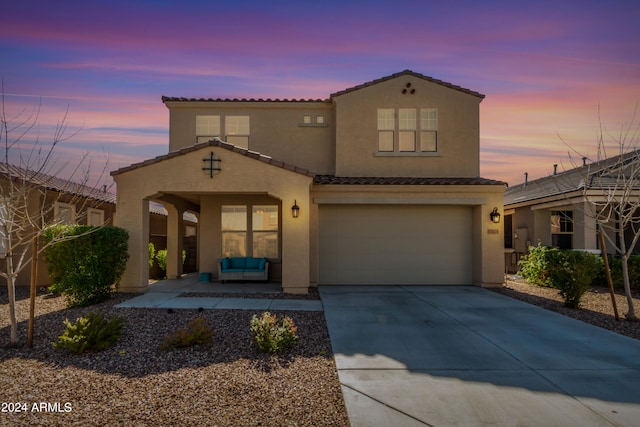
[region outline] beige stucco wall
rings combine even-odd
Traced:
[[[224,116],[250,116],[250,128],[249,149],[314,172],[324,174],[332,174],[334,170],[334,149],[335,121],[332,104],[328,101],[300,101],[260,102],[240,101],[236,102],[224,101],[197,102],[191,101],[179,102],[167,100],[166,105],[170,110],[170,144],[169,151],[173,151],[196,144],[196,115],[219,115],[221,122],[221,139],[225,140]],[[324,116],[325,125],[317,125],[315,122],[318,115]],[[312,124],[308,125],[302,122],[305,115],[311,115]]]
[[[227,149],[211,146],[119,173],[114,175],[118,190],[118,207],[116,215],[116,224],[130,231],[130,259],[121,283],[121,290],[131,292],[144,292],[148,285],[147,246],[148,238],[148,200],[160,199],[167,200],[166,195],[185,199],[200,208],[199,240],[200,268],[213,272],[219,258],[220,230],[219,213],[216,209],[226,197],[236,196],[253,197],[258,201],[266,197],[280,201],[282,208],[281,222],[282,250],[282,286],[288,292],[307,292],[309,281],[309,191],[312,177],[284,169]],[[212,151],[221,159],[221,172],[212,178],[202,170],[204,156]],[[290,213],[290,207],[296,199],[301,209],[300,218],[293,219]]]
[[[479,97],[410,75],[404,75],[334,97],[336,112],[336,176],[346,176],[474,177],[479,176]],[[377,110],[381,108],[415,108],[438,108],[438,153],[378,153]],[[411,84],[411,90],[415,89],[415,93],[402,93],[407,84]]]

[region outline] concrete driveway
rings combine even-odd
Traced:
[[[640,426],[640,342],[480,288],[463,286],[320,286],[320,293],[351,426]]]

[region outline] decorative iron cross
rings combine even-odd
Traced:
[[[205,165],[202,170],[209,173],[211,178],[221,170],[220,165],[221,159],[217,158],[212,151],[209,156],[202,159]]]

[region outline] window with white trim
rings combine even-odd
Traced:
[[[377,109],[378,148],[379,152],[419,153],[438,152],[438,110],[434,108],[417,109],[409,108],[399,108],[396,113],[396,109]]]
[[[92,208],[88,208],[87,211],[87,225],[92,226],[100,226],[104,225],[104,211],[99,209]]]
[[[438,147],[437,144],[438,118],[438,110],[433,108],[420,110],[420,151],[425,152],[437,152]]]
[[[220,137],[221,133],[220,128],[220,115],[197,115],[196,118],[196,142],[205,142],[210,140],[216,137]]]
[[[76,216],[75,205],[66,203],[58,202],[54,202],[54,222],[58,224],[72,224],[76,221]]]
[[[399,123],[399,130],[398,134],[399,138],[399,151],[404,152],[414,152],[416,148],[416,143],[415,139],[416,131],[416,109],[398,109]]]
[[[394,142],[395,120],[395,113],[394,109],[378,109],[377,112],[378,144],[378,151],[385,152],[390,152],[394,151]]]
[[[277,205],[223,205],[222,210],[222,248],[224,257],[243,257],[250,253],[252,257],[279,258],[279,213]]]
[[[249,116],[225,116],[225,141],[242,148],[249,148],[250,124]]]
[[[243,205],[227,205],[222,207],[221,217],[222,237],[222,252],[224,257],[242,257],[246,256],[247,234],[247,207]]]

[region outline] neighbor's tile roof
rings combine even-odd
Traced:
[[[171,152],[165,155],[160,156],[127,166],[111,172],[112,176],[153,164],[189,153],[207,147],[219,147],[272,165],[284,169],[312,177],[316,174],[307,169],[301,168],[291,164],[276,160],[260,153],[236,146],[232,144],[225,142],[218,138],[214,138],[206,142],[200,143]]]
[[[116,195],[107,191],[104,187],[100,189],[81,184],[68,180],[62,179],[52,175],[45,174],[2,162],[0,165],[0,177],[5,178],[11,175],[15,181],[19,182],[23,180],[34,186],[44,189],[62,193],[76,195],[90,199],[108,203],[115,204],[116,200]]]
[[[633,162],[640,162],[640,150],[636,150],[627,153],[584,165],[559,173],[510,187],[504,193],[504,205],[517,204],[560,195],[587,188],[592,189],[612,188],[617,179],[608,173],[616,170],[621,165],[626,165]]]
[[[407,70],[384,77],[348,88],[338,92],[331,94],[331,98],[348,93],[370,86],[405,75],[409,75],[421,79],[447,87],[451,89],[457,90],[477,97],[484,98],[485,95],[471,90],[424,75],[407,69]]]
[[[314,178],[314,184],[325,185],[506,185],[505,182],[478,177],[338,177],[331,175],[316,175]]]

